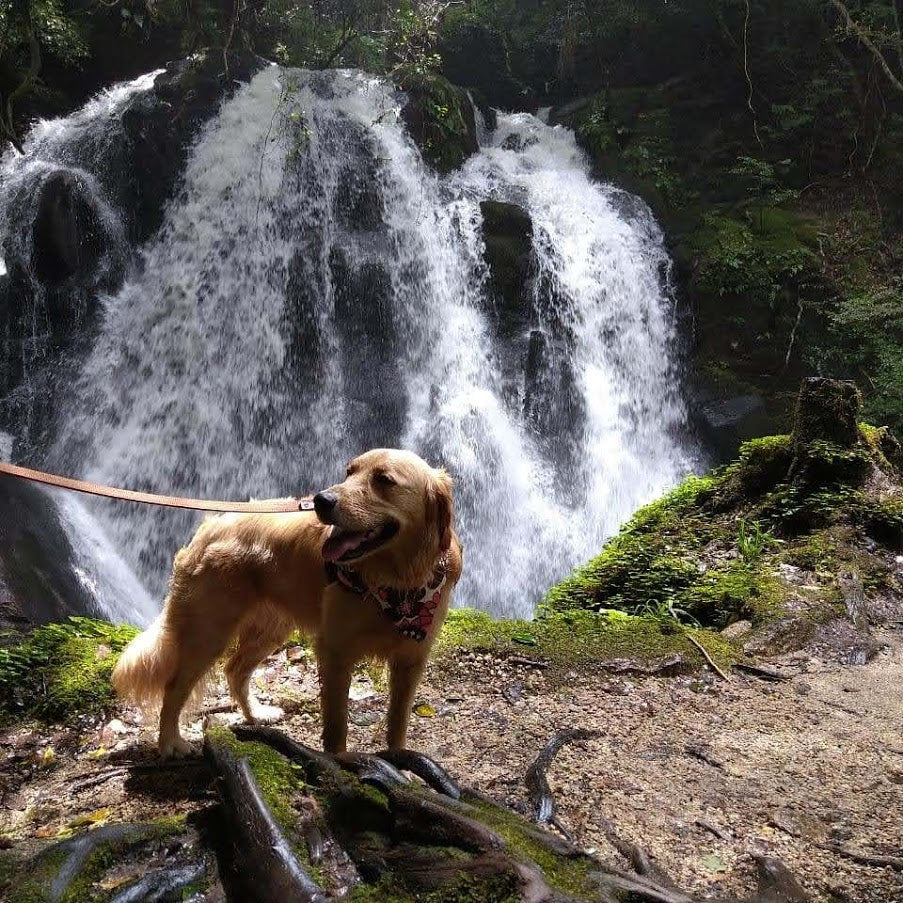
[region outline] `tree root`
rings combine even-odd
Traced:
[[[603,829],[609,842],[630,864],[636,874],[643,878],[651,880],[661,887],[678,894],[676,886],[670,877],[657,867],[653,865],[648,854],[639,846],[623,839],[618,835],[612,822],[606,818],[602,820]]]
[[[790,677],[772,669],[746,662],[735,662],[732,668],[768,682],[785,682],[790,680]]]
[[[378,756],[356,753],[331,756],[306,747],[270,726],[236,726],[231,730],[242,740],[265,744],[304,768],[305,781],[298,786],[298,796],[313,795],[315,803],[299,801],[295,808],[316,808],[323,821],[285,827],[276,824],[262,799],[246,759],[237,759],[227,742],[208,736],[206,751],[223,780],[223,794],[236,847],[246,849],[255,895],[263,903],[287,900],[320,901],[337,888],[321,889],[301,867],[283,830],[292,830],[298,848],[307,848],[309,861],[318,866],[317,876],[333,874],[338,858],[383,899],[413,900],[435,891],[458,894],[474,903],[510,898],[529,903],[691,903],[692,899],[659,870],[641,847],[620,839],[610,823],[605,830],[613,847],[627,859],[632,870],[623,870],[588,855],[568,840],[520,818],[471,788],[459,787],[437,763],[411,750],[392,750]],[[566,730],[551,738],[529,772],[536,807],[547,820],[554,818],[554,802],[544,772],[564,743],[596,736],[596,731]],[[353,887],[356,877],[346,872],[340,887]],[[427,786],[409,779],[402,771],[420,776]],[[768,887],[772,870],[765,869],[762,887]]]
[[[752,858],[756,861],[758,876],[758,890],[751,903],[809,903],[811,897],[799,884],[794,876],[780,860],[769,856],[754,854]]]
[[[411,772],[423,780],[435,791],[456,800],[461,798],[461,790],[445,770],[440,767],[437,763],[425,756],[412,750],[403,749],[401,750],[383,750],[377,754],[378,758],[393,765],[397,768]]]
[[[204,747],[206,755],[222,781],[222,793],[235,843],[236,854],[244,860],[243,870],[247,872],[249,886],[260,901],[292,900],[301,903],[325,903],[327,896],[301,865],[263,798],[247,759],[236,759],[230,748],[207,734]]]
[[[525,776],[525,781],[531,801],[534,807],[536,821],[541,824],[548,823],[553,824],[566,838],[571,839],[571,835],[561,824],[556,815],[556,804],[547,777],[547,771],[556,755],[564,745],[575,741],[591,739],[600,735],[598,731],[579,729],[566,729],[553,736],[533,763],[529,767]]]
[[[96,852],[104,850],[103,863],[87,879],[96,883],[104,876],[120,874],[124,860],[133,871],[143,855],[150,865],[127,886],[117,886],[116,903],[127,903],[183,889],[202,877],[222,899],[244,903],[320,903],[340,897],[413,902],[424,898],[489,903],[501,900],[534,903],[692,903],[640,846],[620,839],[611,823],[605,823],[609,842],[630,862],[630,869],[616,867],[578,848],[573,842],[528,821],[469,787],[460,787],[435,762],[411,750],[386,752],[385,757],[356,753],[333,756],[308,748],[270,726],[240,726],[212,729],[205,736],[204,788],[213,769],[223,805],[210,808],[196,825],[131,824],[110,825],[46,847],[18,868],[13,880],[24,881],[38,873],[35,899],[59,899],[99,861]],[[758,903],[802,903],[808,898],[781,864],[762,857]],[[572,730],[556,735],[544,749],[534,773],[544,778],[544,770],[563,743],[594,734]],[[427,786],[406,776],[401,769],[423,776]],[[216,853],[220,874],[213,873],[211,852]],[[894,865],[871,857],[867,864]],[[174,835],[186,838],[184,844],[169,841]],[[248,745],[237,745],[232,733]]]
[[[816,843],[817,847],[836,854],[859,864],[879,868],[885,868],[898,871],[903,871],[903,858],[883,855],[862,854],[848,849],[838,844],[822,843]]]

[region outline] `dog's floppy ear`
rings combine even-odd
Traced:
[[[429,491],[430,505],[429,504],[430,513],[436,525],[439,539],[439,547],[441,552],[447,551],[451,545],[451,533],[453,513],[452,484],[451,478],[444,469],[439,469],[436,473]]]

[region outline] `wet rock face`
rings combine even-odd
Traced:
[[[107,238],[100,217],[84,179],[76,173],[60,170],[46,178],[39,188],[36,216],[32,227],[33,239],[33,264],[35,273],[45,283],[56,284],[70,277],[84,277],[92,272],[107,246]]]
[[[336,246],[330,256],[330,269],[334,293],[336,322],[343,338],[342,371],[345,376],[346,414],[353,435],[360,436],[363,446],[378,446],[384,437],[390,437],[389,442],[400,442],[405,419],[403,380],[398,368],[397,337],[393,313],[391,280],[384,267],[371,259],[357,262]]]
[[[753,393],[720,398],[702,399],[695,418],[699,430],[718,462],[727,462],[734,458],[743,442],[775,431],[773,422],[767,411],[762,397]]]
[[[73,551],[54,501],[48,493],[32,484],[7,476],[0,476],[0,627],[14,627],[63,620],[73,611],[89,613],[94,610],[93,598],[76,576]]]
[[[508,337],[521,330],[530,313],[528,287],[532,269],[532,246],[533,224],[529,213],[517,205],[497,201],[487,200],[480,203],[483,220],[484,257],[489,268],[492,292],[501,332]]]
[[[24,455],[36,457],[51,438],[57,391],[71,375],[73,361],[81,357],[93,343],[101,294],[117,292],[127,271],[130,248],[147,240],[161,224],[166,205],[176,190],[194,137],[227,97],[265,63],[250,55],[231,54],[227,73],[221,55],[198,56],[172,63],[155,81],[152,90],[136,94],[119,114],[98,122],[69,145],[36,147],[34,175],[27,175],[5,200],[4,212],[17,229],[0,236],[0,253],[8,272],[0,280],[0,429],[17,435]]]
[[[128,141],[123,160],[123,182],[119,187],[121,209],[132,212],[131,233],[136,242],[146,240],[161,224],[165,205],[176,189],[194,137],[207,120],[216,112],[223,101],[233,94],[241,82],[248,81],[266,62],[252,55],[232,53],[228,56],[229,70],[225,71],[221,54],[198,55],[171,63],[156,80],[152,91],[137,97],[123,114],[122,122]]]
[[[575,457],[575,446],[571,439],[573,426],[585,418],[585,408],[577,375],[570,361],[569,343],[572,339],[567,326],[556,316],[555,289],[547,284],[534,285],[533,221],[529,213],[517,204],[487,200],[481,203],[484,256],[490,276],[489,312],[498,329],[500,365],[508,387],[507,394],[511,402],[520,401],[526,419],[535,429],[537,440],[556,461],[570,461]],[[579,485],[559,486],[564,493],[578,493]]]

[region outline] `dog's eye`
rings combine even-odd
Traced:
[[[375,484],[384,487],[388,487],[396,485],[396,480],[387,473],[380,472],[375,474],[373,479]]]

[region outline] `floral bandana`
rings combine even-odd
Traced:
[[[402,635],[419,642],[424,640],[434,618],[434,613],[440,602],[442,589],[448,578],[449,553],[444,553],[439,559],[430,581],[424,586],[408,590],[386,587],[371,589],[357,573],[349,568],[331,562],[326,565],[327,582],[331,584],[337,582],[350,591],[360,596],[373,598]]]

